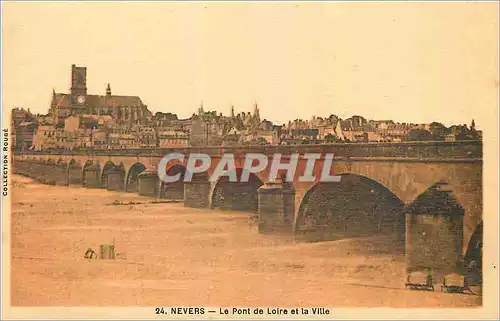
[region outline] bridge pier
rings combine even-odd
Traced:
[[[29,174],[30,164],[25,160],[16,160],[14,164],[14,170],[13,170],[15,174],[18,174],[26,176],[30,176]]]
[[[45,184],[46,182],[46,169],[47,165],[45,162],[41,161],[39,161],[35,166],[32,173],[34,179],[39,182]]]
[[[36,172],[39,166],[39,162],[34,160],[32,161],[26,161],[25,167],[26,166],[25,171],[24,169],[23,174],[33,179],[34,180],[36,180],[35,176],[35,172]]]
[[[36,180],[44,184],[52,184],[52,180],[50,178],[50,167],[53,166],[49,163],[43,162],[40,162],[38,167],[34,174]]]
[[[115,190],[119,191],[124,189],[124,179],[125,175],[124,171],[117,167],[113,167],[108,173],[106,178],[107,180],[107,185],[106,185],[108,190]]]
[[[86,168],[85,168],[83,176],[84,176],[84,186],[88,188],[99,188],[101,187],[100,182],[100,168],[97,164],[93,164]]]
[[[420,196],[406,208],[405,258],[407,274],[410,275],[415,272],[430,272],[434,279],[455,273],[460,274],[464,273],[462,251],[464,210],[454,199],[451,195],[451,191],[445,190],[443,186],[438,185],[432,187]]]
[[[158,191],[159,179],[156,171],[152,170],[145,170],[138,175],[138,194],[143,196],[158,197]]]
[[[293,233],[293,227],[295,200],[295,190],[290,186],[281,182],[277,182],[275,183],[267,183],[263,185],[258,189],[259,209],[259,233]]]
[[[32,165],[29,170],[29,176],[35,180],[36,181],[42,183],[44,182],[44,165],[45,165],[43,161],[35,161]]]
[[[189,182],[184,182],[184,207],[201,208],[208,208],[210,204],[209,199],[211,184],[207,177],[204,176],[194,175],[193,179]]]
[[[68,184],[68,179],[67,164],[54,164],[52,170],[52,176],[54,180],[56,185],[62,185],[67,186]]]
[[[83,182],[82,179],[82,168],[79,166],[75,164],[70,164],[67,169],[68,173],[68,185],[77,185],[81,186]]]
[[[57,169],[56,164],[52,162],[49,162],[44,165],[44,169],[45,183],[51,185],[56,185],[56,184],[57,174],[56,176]]]
[[[184,198],[184,184],[181,180],[177,182],[171,183],[166,183],[160,184],[160,198],[163,198],[175,200],[183,200]]]

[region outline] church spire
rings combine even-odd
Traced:
[[[53,87],[52,100],[51,105],[54,109],[55,108],[57,103],[56,99],[56,95],[55,90]]]
[[[199,110],[198,108],[198,112],[199,116],[203,116],[204,115],[203,102],[202,100],[201,103]]]
[[[106,90],[106,94],[107,96],[111,96],[112,93],[111,92],[110,82],[109,84],[108,82]]]
[[[255,119],[260,122],[260,114],[258,106],[257,101],[255,101],[254,106],[254,119]]]
[[[58,113],[57,102],[55,90],[53,87],[52,100],[52,105],[51,103],[53,110],[53,125],[57,127],[59,115]]]

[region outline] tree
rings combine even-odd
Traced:
[[[268,144],[267,140],[266,139],[262,137],[258,137],[256,141],[257,144],[260,145],[264,145]]]
[[[325,136],[325,141],[328,142],[335,142],[337,140],[335,136],[330,133]]]
[[[431,132],[428,131],[423,129],[413,129],[408,133],[407,140],[410,141],[432,141],[434,138]]]
[[[450,131],[447,127],[442,124],[438,122],[432,122],[429,127],[430,131],[435,141],[436,140],[444,140],[446,135],[447,135],[451,132]]]

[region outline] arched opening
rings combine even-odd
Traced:
[[[175,200],[184,200],[184,177],[186,172],[186,168],[182,165],[174,165],[166,171],[167,175],[172,176],[180,174],[180,178],[178,181],[170,183],[161,182],[160,195],[159,193],[160,198],[165,198]]]
[[[91,160],[87,160],[84,165],[83,168],[84,171],[85,169],[93,164],[93,161]]]
[[[227,210],[242,211],[256,213],[258,212],[258,188],[264,184],[255,174],[251,173],[247,182],[239,182],[244,169],[238,168],[236,169],[238,182],[230,182],[227,176],[220,177],[215,186],[212,197],[212,208],[216,209]]]
[[[388,189],[379,183],[363,176],[352,174],[341,174],[341,182],[320,182],[308,191],[300,204],[296,226],[297,235],[308,241],[338,240],[344,238],[373,236],[378,235],[391,236],[393,248],[391,251],[401,251],[404,247],[404,235],[405,231],[404,218],[404,203]]]
[[[483,222],[481,221],[477,226],[468,244],[467,250],[464,258],[465,274],[469,282],[469,285],[482,285],[482,264],[483,232]]]
[[[125,191],[128,192],[137,192],[138,190],[138,175],[146,169],[145,165],[141,163],[135,163],[130,169],[127,176],[125,187]]]
[[[102,170],[101,178],[100,183],[101,181],[101,187],[107,189],[108,181],[108,175],[109,171],[115,167],[115,165],[113,162],[109,161],[105,164],[105,165]]]

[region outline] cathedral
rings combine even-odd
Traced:
[[[73,64],[71,74],[71,88],[69,93],[57,93],[53,89],[51,105],[48,113],[54,118],[54,123],[57,123],[59,119],[63,119],[69,116],[76,115],[109,115],[121,123],[143,123],[150,119],[152,114],[138,96],[132,96],[112,95],[110,83],[107,86],[105,95],[96,95],[87,93],[86,79],[87,71],[87,67],[78,67]]]

